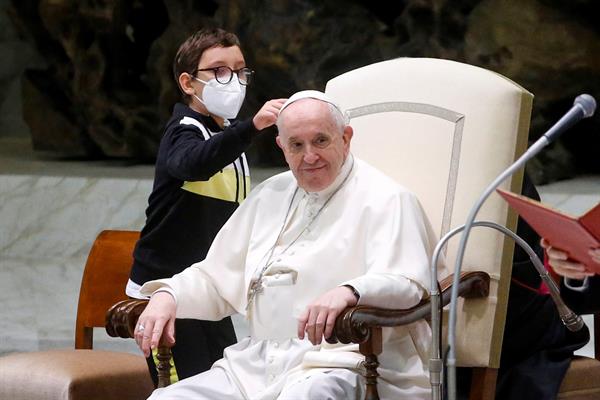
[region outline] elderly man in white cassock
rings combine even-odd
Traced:
[[[323,92],[303,91],[291,96],[279,112],[277,145],[282,149],[291,170],[268,179],[255,189],[218,233],[206,258],[169,279],[147,282],[141,292],[152,297],[140,319],[135,338],[146,356],[157,344],[162,334],[171,342],[175,341],[174,323],[175,317],[218,320],[236,313],[247,316],[251,335],[227,348],[222,359],[216,362],[210,370],[154,392],[150,399],[358,399],[364,397],[363,359],[356,345],[329,344],[323,340],[331,335],[336,317],[347,307],[361,304],[387,308],[408,308],[417,304],[427,293],[429,278],[428,260],[436,241],[414,195],[368,164],[352,156],[349,146],[354,132],[347,123],[343,112]],[[426,363],[431,331],[424,320],[407,326],[384,329],[384,352],[380,359],[378,389],[382,399],[426,399],[430,392]]]

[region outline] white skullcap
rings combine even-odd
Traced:
[[[328,103],[334,106],[345,118],[345,114],[339,106],[328,96],[324,93],[316,90],[304,90],[294,94],[287,100],[279,111],[280,114],[286,107],[295,102],[302,99],[310,98],[320,100]]]

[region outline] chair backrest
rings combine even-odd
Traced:
[[[135,244],[139,237],[139,232],[129,231],[105,230],[98,235],[92,247],[88,256],[82,279],[77,314],[75,334],[75,349],[92,349],[93,343],[93,327],[105,327],[106,311],[114,304],[127,298],[125,290],[133,260],[132,255]]]
[[[354,131],[352,153],[377,167],[417,194],[436,232],[440,236],[465,222],[470,209],[487,185],[523,151],[526,145],[533,95],[503,76],[477,67],[447,60],[422,58],[400,58],[374,64],[348,72],[329,81],[326,90],[349,114]],[[513,243],[490,229],[475,228],[469,240],[463,270],[483,270],[491,275],[490,296],[482,300],[460,300],[457,327],[457,353],[459,366],[498,367],[506,309]],[[479,212],[478,220],[489,220],[515,229],[516,218],[500,197],[494,194]],[[445,254],[449,269],[453,269],[459,236],[449,243]],[[519,191],[523,174],[515,176],[502,187],[508,190]]]

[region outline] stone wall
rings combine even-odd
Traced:
[[[69,156],[102,157],[129,157],[146,160],[154,158],[162,126],[178,96],[170,71],[171,61],[179,43],[192,32],[203,26],[220,26],[237,33],[242,41],[247,61],[257,72],[255,84],[249,91],[242,115],[248,116],[269,98],[286,96],[296,90],[308,88],[323,89],[327,80],[348,70],[375,62],[400,56],[448,58],[488,68],[513,79],[536,95],[531,138],[537,138],[570,107],[575,96],[585,91],[600,98],[600,5],[591,0],[408,0],[395,2],[292,0],[233,0],[193,1],[175,0],[134,2],[118,0],[104,2],[60,0],[13,1],[12,16],[22,38],[34,44],[47,63],[40,68],[28,68],[23,78],[24,116],[30,128],[35,148]],[[559,179],[578,173],[599,173],[600,169],[597,153],[600,146],[600,136],[590,134],[600,129],[600,116],[582,123],[529,166],[536,182]],[[250,154],[253,162],[273,165],[283,162],[273,144],[273,130],[261,138]]]
[[[36,53],[32,45],[19,36],[7,12],[10,5],[10,0],[0,0],[0,52],[2,59],[0,66],[0,138],[8,137],[13,138],[26,138],[30,132],[28,127],[22,117],[21,77],[26,67],[43,66],[44,61]]]

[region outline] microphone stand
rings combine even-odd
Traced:
[[[468,238],[478,212],[487,198],[502,182],[521,168],[532,158],[567,129],[581,119],[591,116],[594,112],[596,103],[592,96],[584,94],[577,97],[572,108],[551,128],[530,147],[523,155],[504,171],[486,188],[481,196],[469,212],[460,241],[455,264],[451,297],[448,331],[448,357],[447,361],[448,379],[448,390],[449,400],[456,400],[456,364],[455,339],[458,289],[462,264]],[[437,293],[437,281],[434,289]],[[431,265],[433,269],[437,265]]]
[[[526,252],[543,281],[549,289],[552,298],[556,305],[562,322],[570,331],[579,331],[584,325],[582,318],[578,315],[571,311],[561,298],[559,289],[554,281],[535,252],[527,242],[506,227],[490,221],[478,221],[473,223],[471,227],[485,227],[494,229],[510,237]],[[440,400],[443,398],[443,382],[442,378],[443,362],[441,354],[441,339],[440,335],[441,321],[440,293],[437,289],[437,281],[434,277],[436,289],[436,293],[431,292],[432,314],[431,322],[432,336],[432,347],[429,367],[430,375],[430,381],[432,388],[432,400]],[[448,232],[437,244],[434,250],[431,263],[433,276],[437,276],[437,267],[440,253],[450,238],[461,232],[465,229],[465,224]]]

